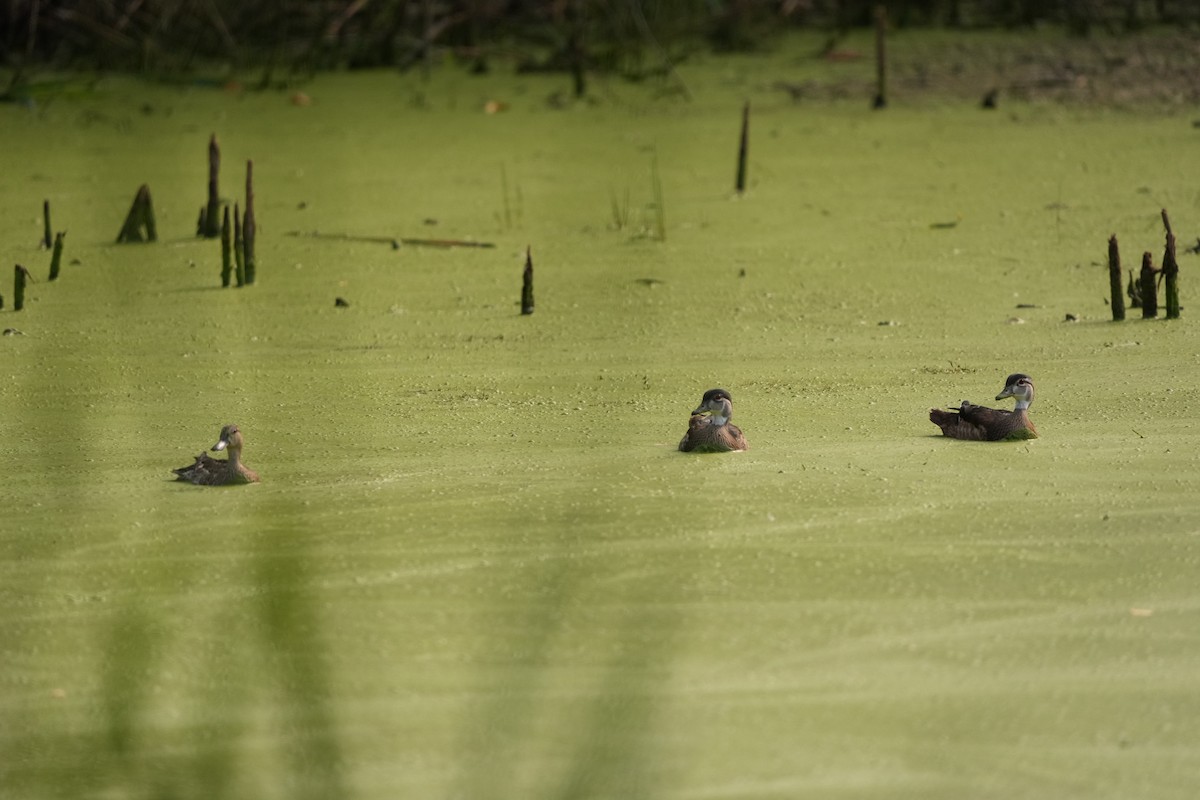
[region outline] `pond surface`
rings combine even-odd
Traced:
[[[797,103],[771,85],[813,67],[780,57],[697,61],[682,73],[694,99],[653,98],[655,88],[596,82],[596,102],[558,107],[566,78],[436,75],[432,83],[386,73],[323,76],[300,88],[312,103],[297,106],[287,93],[160,87],[114,78],[25,107],[0,106],[0,268],[22,262],[35,274],[23,312],[14,312],[6,276],[0,326],[24,332],[0,339],[0,458],[7,468],[0,555],[0,785],[10,797],[1184,798],[1195,792],[1200,721],[1200,336],[1189,311],[1200,195],[1186,165],[1198,139],[1189,117],[1009,102],[996,111],[920,96],[873,114],[862,99]],[[193,238],[211,132],[223,145],[222,197],[241,201],[245,160],[255,160],[258,285],[221,290],[219,244]],[[1163,249],[1160,209],[1170,210],[1181,246],[1183,320],[1109,322],[1105,242],[1116,232],[1128,267]],[[1038,441],[990,444],[945,440],[927,419],[929,407],[991,401],[1013,371],[1035,377]],[[203,489],[170,480],[229,421],[240,424],[259,486]],[[752,448],[743,454],[683,455],[675,447],[702,392],[724,386]],[[111,244],[140,183],[152,189],[161,241],[148,245]],[[46,197],[67,243],[62,278],[47,283],[39,210]],[[496,247],[443,249],[299,236],[313,233],[487,241]],[[753,101],[748,193],[732,194],[741,103]],[[526,245],[536,265],[536,313],[518,314]]]

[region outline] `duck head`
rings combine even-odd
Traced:
[[[1011,374],[1007,379],[1005,387],[1001,393],[996,396],[996,400],[1012,397],[1016,399],[1016,410],[1022,410],[1028,408],[1034,399],[1034,385],[1031,377],[1022,373]]]
[[[708,391],[703,395],[701,403],[692,413],[694,415],[709,414],[713,424],[722,425],[728,422],[732,416],[731,395],[724,389],[716,388]]]
[[[210,449],[213,451],[221,451],[227,448],[232,451],[241,451],[243,444],[243,440],[242,435],[237,425],[230,424],[223,427],[220,433],[219,439],[215,445]]]

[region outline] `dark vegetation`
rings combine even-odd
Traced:
[[[1191,0],[886,0],[566,0],[264,0],[252,3],[235,0],[15,0],[0,6],[0,47],[2,66],[13,71],[15,84],[31,66],[136,71],[163,77],[205,72],[215,64],[260,70],[264,83],[325,69],[378,67],[425,68],[452,59],[475,71],[485,71],[501,60],[522,70],[571,71],[580,82],[584,69],[642,79],[682,61],[699,48],[743,52],[766,47],[781,33],[798,28],[828,32],[826,49],[832,51],[849,30],[870,26],[879,5],[894,28],[941,26],[963,30],[983,28],[1029,29],[1050,24],[1077,34],[1128,32],[1161,25],[1192,27],[1200,25],[1200,5]]]

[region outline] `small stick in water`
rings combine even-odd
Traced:
[[[14,267],[14,311],[19,311],[23,310],[26,284],[31,278],[26,268],[19,264]]]
[[[1125,309],[1122,288],[1122,274],[1117,237],[1114,233],[1110,238],[1108,244],[1108,261],[1110,282],[1111,304],[1112,316],[1114,321],[1121,321],[1125,319]]]
[[[208,149],[209,155],[208,199],[203,218],[204,222],[203,235],[207,238],[215,238],[220,235],[219,221],[220,223],[219,209],[220,205],[218,185],[218,179],[220,164],[220,148],[215,133],[211,135]]]
[[[1152,256],[1151,252],[1145,252],[1143,256],[1140,278],[1140,285],[1142,300],[1142,319],[1154,319],[1157,315],[1157,302],[1156,271],[1152,263]]]
[[[256,225],[254,213],[253,174],[253,161],[248,159],[246,175],[246,204],[243,216],[243,241],[245,284],[250,285],[255,284],[256,270],[255,241],[256,237]]]
[[[1178,279],[1179,269],[1176,257],[1176,242],[1166,209],[1162,209],[1161,213],[1166,232],[1166,239],[1161,271],[1165,279],[1165,295],[1166,319],[1179,319],[1180,311],[1178,291]]]
[[[877,85],[877,90],[873,103],[873,108],[877,110],[887,108],[887,75],[886,52],[887,11],[885,6],[881,4],[876,6],[874,12],[875,30]]]
[[[243,287],[245,283],[244,249],[243,228],[241,215],[238,204],[235,203],[233,215],[234,221],[234,236],[233,245],[235,264],[235,275],[237,288]]]
[[[527,245],[526,259],[523,274],[523,282],[521,300],[521,315],[531,315],[534,311],[533,276],[533,266],[531,256],[531,249]]]
[[[148,185],[143,184],[138,190],[125,221],[117,238],[117,243],[157,241],[156,225],[150,191]]]
[[[50,212],[50,202],[47,198],[43,204],[44,229],[41,246],[45,249],[50,249],[52,246],[51,227]]]
[[[233,271],[232,240],[232,233],[230,219],[230,208],[226,205],[223,212],[223,220],[221,230],[222,267],[221,275],[222,287],[229,287]]]
[[[59,274],[65,232],[58,232],[55,236],[50,267],[49,280],[53,281],[57,279]]]
[[[736,192],[740,195],[744,193],[746,182],[748,147],[748,132],[750,116],[750,102],[746,101],[743,108],[741,132],[738,156],[736,183]]]
[[[458,247],[491,249],[496,247],[495,243],[453,239],[403,238],[398,238],[387,236],[364,236],[348,234],[294,231],[290,231],[286,235],[298,237],[307,237],[319,239],[387,244],[397,251],[403,245],[448,248]]]

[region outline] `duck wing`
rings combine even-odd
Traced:
[[[195,459],[193,464],[172,470],[179,480],[199,484],[211,483],[218,479],[225,469],[226,462],[213,459],[205,453],[200,453]]]
[[[959,409],[953,410],[930,409],[929,420],[939,426],[945,436],[963,440],[990,441],[1002,438],[1010,432],[1012,427],[1011,412],[972,404],[964,400]]]

